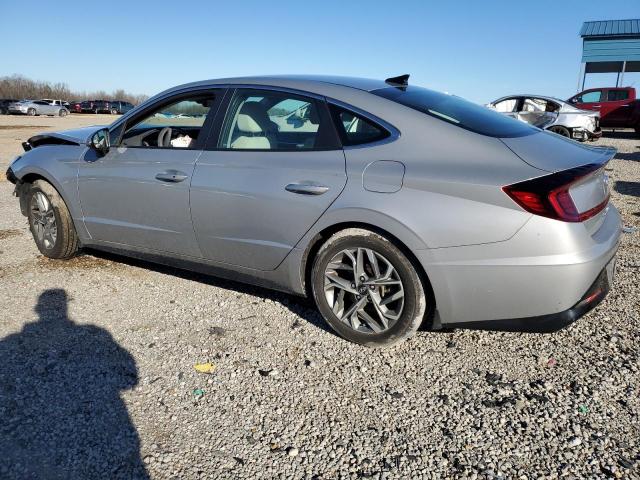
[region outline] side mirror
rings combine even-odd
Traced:
[[[109,132],[108,128],[103,128],[94,133],[91,138],[89,144],[90,148],[94,149],[100,156],[105,156],[109,152],[110,148],[110,139]]]

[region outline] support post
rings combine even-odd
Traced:
[[[626,61],[624,61],[623,64],[622,70],[620,78],[620,86],[625,86],[623,85],[624,79],[624,75],[626,68]]]
[[[581,66],[579,72],[577,88],[577,92],[579,92],[582,90],[581,87],[581,78],[583,77],[583,73],[585,70],[585,63],[583,62],[581,62]],[[582,85],[584,86],[584,81],[582,81]]]

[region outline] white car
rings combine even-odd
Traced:
[[[63,117],[69,114],[69,110],[61,104],[51,104],[44,100],[22,100],[20,101],[9,104],[8,108],[8,112],[12,114],[23,114],[31,116],[42,115],[58,116]]]
[[[562,100],[552,97],[537,95],[513,95],[500,98],[486,105],[486,106],[506,115],[530,124],[539,128],[548,130],[563,136],[583,141],[588,140],[594,141],[601,137],[600,118],[597,112],[582,110]]]

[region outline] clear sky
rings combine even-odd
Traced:
[[[34,79],[67,83],[74,90],[113,90],[119,87],[131,92],[151,94],[181,83],[210,78],[258,74],[293,73],[334,74],[381,78],[410,72],[411,83],[453,93],[483,103],[511,93],[536,93],[568,98],[577,88],[582,39],[577,35],[584,20],[640,18],[640,0],[438,1],[376,1],[340,0],[304,1],[244,0],[236,2],[196,1],[62,1],[0,0],[0,76],[18,73]],[[594,75],[587,86],[615,83],[615,76]],[[625,84],[636,82],[640,88],[640,75],[627,75]]]

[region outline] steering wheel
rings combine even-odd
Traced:
[[[172,128],[170,127],[165,127],[160,130],[160,131],[158,135],[157,143],[158,147],[170,147],[171,145],[172,133]]]

